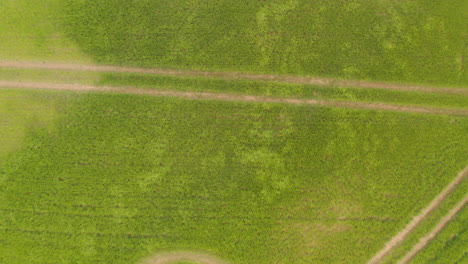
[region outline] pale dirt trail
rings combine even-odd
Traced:
[[[63,84],[35,82],[7,81],[0,81],[0,87],[7,88],[38,89],[62,90],[84,92],[103,92],[114,93],[133,94],[155,96],[162,96],[182,98],[196,100],[210,100],[225,101],[244,102],[267,103],[277,103],[303,105],[312,105],[332,107],[362,109],[418,113],[449,115],[468,116],[468,110],[462,109],[454,109],[403,105],[380,103],[352,102],[336,101],[308,99],[288,98],[247,95],[221,93],[203,92],[176,91],[172,90],[154,90],[131,87],[91,86],[93,85],[71,84]]]
[[[459,88],[437,87],[411,85],[392,83],[366,81],[344,80],[340,80],[329,78],[308,77],[265,74],[259,74],[235,72],[217,72],[211,71],[189,70],[153,68],[142,68],[96,65],[64,64],[64,63],[16,61],[0,61],[0,68],[31,69],[61,70],[80,71],[104,72],[113,73],[133,73],[157,75],[167,76],[188,77],[200,77],[226,79],[230,80],[237,79],[244,80],[265,81],[300,84],[306,84],[332,87],[336,86],[348,88],[368,88],[394,90],[424,92],[454,94],[463,95],[468,95],[468,89]]]
[[[375,264],[381,262],[384,257],[388,254],[408,236],[422,221],[426,219],[428,215],[438,207],[446,198],[450,193],[454,191],[457,186],[468,176],[468,167],[461,171],[455,179],[425,208],[419,215],[415,216],[411,222],[400,232],[389,241],[382,250],[377,253],[367,264]]]
[[[406,254],[399,262],[399,264],[406,264],[410,262],[413,257],[417,255],[420,251],[424,249],[431,240],[434,239],[455,216],[459,211],[461,211],[468,201],[468,194],[464,199],[457,204],[437,225],[428,235],[424,237],[413,247],[411,251]]]
[[[155,256],[143,262],[143,264],[170,264],[183,261],[189,261],[202,264],[227,264],[227,262],[213,256],[206,254],[198,252],[186,251],[176,251],[178,252],[163,253]]]

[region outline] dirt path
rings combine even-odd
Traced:
[[[43,89],[62,90],[84,92],[104,92],[115,93],[134,94],[156,96],[164,96],[191,99],[194,100],[211,100],[226,101],[245,102],[268,103],[279,103],[303,105],[312,105],[333,107],[363,109],[403,112],[450,115],[468,116],[468,110],[462,109],[454,109],[430,107],[379,103],[353,102],[307,99],[288,98],[246,95],[221,93],[177,91],[171,90],[154,90],[131,87],[91,86],[93,85],[69,84],[46,83],[38,82],[0,81],[0,87],[9,88],[36,89]]]
[[[461,171],[455,179],[425,208],[419,215],[415,216],[411,222],[399,233],[390,240],[381,251],[378,252],[367,264],[374,264],[378,263],[389,253],[407,237],[413,230],[416,227],[424,220],[426,219],[428,215],[438,207],[446,198],[463,180],[467,178],[468,174],[468,167]]]
[[[125,73],[134,73],[184,77],[200,77],[226,79],[230,80],[235,79],[278,82],[287,83],[306,84],[333,87],[336,86],[350,88],[356,87],[395,90],[453,94],[468,95],[468,89],[458,88],[436,87],[379,82],[346,80],[340,80],[328,78],[307,77],[266,74],[260,74],[233,72],[200,71],[196,70],[176,70],[157,68],[144,68],[122,67],[99,65],[86,65],[43,62],[13,61],[0,61],[0,68],[33,69],[61,70],[82,71]]]
[[[163,253],[155,256],[143,262],[143,264],[170,264],[178,262],[187,261],[203,264],[227,264],[227,262],[213,256],[206,254],[198,252],[186,251],[177,251],[179,252]]]
[[[441,232],[444,228],[455,216],[460,210],[462,210],[465,205],[468,201],[468,194],[464,199],[457,204],[437,225],[428,235],[424,237],[413,247],[411,251],[406,254],[399,262],[401,264],[407,264],[415,256],[422,250],[426,247],[429,242],[437,236],[437,234]]]

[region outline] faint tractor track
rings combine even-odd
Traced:
[[[437,225],[429,234],[422,238],[420,240],[412,249],[412,250],[405,255],[399,262],[401,264],[406,264],[410,262],[412,258],[425,248],[429,242],[437,236],[444,228],[455,216],[459,211],[461,211],[468,201],[468,194],[464,199],[457,204]]]
[[[468,95],[468,89],[460,88],[437,87],[413,85],[393,83],[367,81],[343,80],[329,78],[309,77],[267,74],[261,74],[234,72],[224,72],[191,70],[171,69],[155,68],[146,68],[126,67],[99,65],[91,65],[71,64],[47,62],[13,61],[0,61],[0,68],[31,69],[60,70],[101,72],[116,73],[134,73],[155,75],[185,77],[196,77],[215,78],[231,80],[245,80],[275,82],[298,84],[306,84],[330,87],[361,88],[366,88],[423,92]]]
[[[422,211],[419,215],[415,216],[411,222],[400,232],[389,241],[382,250],[377,253],[367,264],[376,264],[381,262],[386,255],[387,255],[409,235],[422,221],[426,219],[431,212],[438,208],[441,203],[445,200],[450,193],[452,193],[459,184],[468,177],[468,167],[465,167],[449,185]]]
[[[143,262],[143,264],[170,264],[184,261],[188,261],[203,264],[227,264],[227,262],[213,256],[204,253],[191,251],[175,251],[177,252],[163,253],[159,254]]]
[[[104,92],[111,93],[132,94],[154,96],[163,96],[199,100],[231,101],[236,102],[271,103],[291,104],[300,105],[311,105],[331,107],[360,109],[377,110],[416,113],[464,116],[468,116],[468,109],[455,109],[404,105],[380,103],[356,102],[338,101],[309,99],[287,98],[248,95],[223,93],[203,92],[180,91],[170,90],[146,89],[131,87],[97,86],[77,84],[65,84],[34,82],[8,81],[0,81],[0,87],[7,88],[36,89],[42,89],[61,90],[83,92]]]

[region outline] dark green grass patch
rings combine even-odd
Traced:
[[[258,1],[243,0],[191,1],[179,1],[159,0],[155,1],[95,0],[76,1],[68,0],[64,2],[64,16],[59,19],[68,35],[87,53],[101,63],[123,65],[153,66],[231,71],[261,72],[391,81],[443,85],[466,86],[468,82],[464,63],[467,50],[464,40],[467,5],[465,1],[451,0],[419,1],[375,1],[371,0],[335,1],[320,0]]]
[[[209,102],[127,95],[83,94],[61,111],[52,131],[35,127],[28,130],[24,145],[1,166],[2,178],[0,185],[0,260],[7,263],[58,263],[69,262],[92,263],[133,263],[165,250],[197,250],[208,251],[233,263],[364,263],[434,197],[466,164],[468,119],[453,121],[450,117],[265,104]]]

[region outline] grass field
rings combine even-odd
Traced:
[[[21,150],[10,156],[2,167],[3,177],[1,206],[3,213],[2,227],[4,246],[0,254],[6,263],[22,262],[34,258],[39,264],[49,259],[97,263],[101,262],[130,263],[161,249],[181,248],[209,250],[234,263],[280,263],[336,262],[363,263],[387,238],[379,234],[390,234],[401,228],[409,218],[435,196],[465,164],[468,119],[462,119],[453,124],[451,118],[319,108],[231,103],[201,102],[122,95],[90,95],[75,96],[53,123],[53,129],[30,128]],[[39,92],[64,107],[60,102],[69,98],[69,94]]]
[[[103,0],[96,1],[48,0],[39,2],[31,0],[1,0],[0,27],[7,29],[0,31],[0,59],[47,59],[57,61],[95,61],[112,64],[256,72],[262,72],[379,80],[402,82],[465,86],[468,81],[464,65],[464,59],[468,51],[463,37],[467,32],[465,11],[468,7],[464,1],[450,0],[420,1],[355,0],[351,1],[300,0],[278,1],[180,1],[176,2],[167,0],[147,1]]]
[[[436,211],[429,215],[429,217],[417,228],[413,231],[409,238],[396,248],[382,263],[396,263],[404,257],[419,240],[421,238],[427,234],[433,229],[443,216],[447,214],[458,202],[462,200],[465,195],[468,188],[468,182],[466,181],[460,185]],[[448,259],[452,258],[444,249],[438,248],[436,249],[426,249],[428,252],[436,253],[432,251],[440,250],[436,254],[443,258]],[[463,209],[457,219],[459,220],[452,220],[456,223],[448,225],[461,225],[459,218],[463,218]],[[448,227],[446,228],[450,231],[452,235],[463,235],[461,229],[454,229],[460,232],[460,234],[454,234],[452,228]],[[461,256],[465,254],[465,250],[456,251],[457,259]],[[436,237],[438,241],[441,237],[446,237],[447,236],[442,234]],[[435,248],[432,243],[440,244],[434,241],[429,244],[431,248]],[[413,259],[414,263],[418,263],[417,259]],[[420,253],[424,256],[427,253]],[[462,241],[457,243],[463,243]],[[426,259],[427,262],[430,259]],[[457,263],[455,260],[453,263]]]
[[[312,263],[366,263],[434,199],[468,163],[468,116],[464,115],[401,113],[382,108],[378,111],[243,100],[221,101],[214,97],[202,100],[108,92],[53,91],[49,89],[28,90],[6,86],[6,81],[45,84],[104,86],[136,89],[221,93],[349,102],[433,107],[467,111],[468,95],[443,93],[442,87],[468,88],[468,79],[464,68],[467,2],[451,0],[420,1],[322,0],[255,1],[83,0],[0,0],[0,61],[64,62],[79,65],[113,65],[175,69],[281,74],[428,85],[442,90],[434,92],[315,85],[206,77],[165,76],[154,74],[0,67],[0,263],[137,263],[173,252],[194,252],[208,259],[202,264],[219,264],[218,258],[231,264]],[[443,263],[466,260],[466,207],[413,261],[417,263]],[[384,263],[395,263],[466,194],[466,179],[410,235],[387,256]]]
[[[255,72],[262,72],[382,80],[402,82],[459,85],[464,86],[468,81],[463,61],[468,51],[462,36],[467,35],[466,18],[467,2],[454,0],[416,1],[375,1],[371,0],[335,1],[317,0],[259,1],[239,0],[234,2],[226,0],[210,1],[127,1],[123,0],[99,1],[76,1],[68,0],[66,4],[64,15],[67,35],[77,42],[82,49],[98,61],[107,64],[115,64]]]
[[[468,218],[468,211],[465,209],[446,228],[421,254],[415,257],[414,263],[433,263],[435,264],[452,262],[455,263],[463,263],[467,261],[467,251],[465,246],[468,240],[468,236],[466,222]]]

